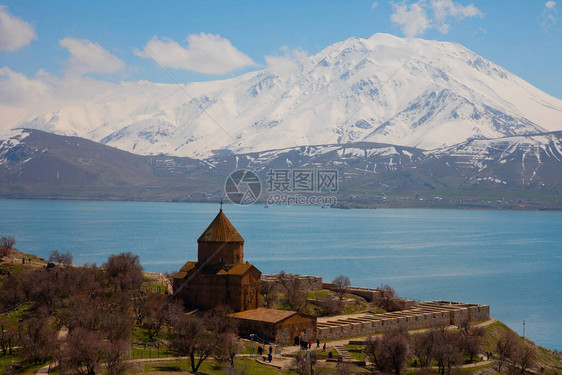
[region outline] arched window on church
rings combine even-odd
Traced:
[[[236,255],[236,263],[239,263],[239,259],[240,259],[239,255]]]
[[[223,263],[223,258],[224,257],[220,256],[220,263]]]

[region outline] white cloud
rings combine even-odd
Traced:
[[[548,1],[545,3],[545,7],[541,16],[540,17],[541,21],[541,25],[546,32],[549,28],[552,27],[558,23],[559,19],[555,1]]]
[[[425,8],[425,2],[421,0],[410,5],[403,3],[395,4],[397,3],[392,3],[393,13],[391,16],[391,21],[399,26],[404,34],[408,37],[414,37],[424,33],[430,26],[430,21],[427,16]]]
[[[455,3],[451,0],[432,0],[431,5],[436,20],[440,21],[444,20],[447,16],[451,16],[457,19],[461,20],[465,18],[478,16],[483,17],[482,12],[472,4],[465,6],[460,5]]]
[[[442,34],[446,34],[448,33],[450,29],[450,25],[445,23],[444,23],[440,25],[438,29]]]
[[[223,38],[219,35],[201,33],[199,34],[192,34],[187,37],[188,46],[184,47],[172,39],[154,37],[147,43],[142,51],[135,49],[135,54],[144,58],[151,58],[164,67],[176,69],[181,69],[208,74],[224,74],[233,70],[256,65],[252,59],[234,47],[228,39]]]
[[[124,82],[116,83],[98,80],[86,76],[74,75],[67,75],[59,77],[41,70],[33,78],[5,67],[0,68],[0,114],[0,131],[10,129],[16,126],[22,121],[28,121],[37,116],[52,113],[61,109],[75,106],[79,107],[89,101],[123,92],[123,90],[133,93],[138,91],[138,84],[134,82]]]
[[[395,24],[399,26],[404,34],[409,37],[414,37],[422,34],[428,29],[435,28],[443,34],[447,34],[451,28],[450,20],[454,19],[459,21],[471,17],[483,17],[483,13],[476,7],[472,4],[465,6],[456,3],[452,0],[431,0],[430,5],[424,0],[420,0],[411,4],[404,1],[397,3],[391,2],[393,8],[393,12],[391,16],[391,21]],[[431,17],[427,14],[431,11]]]
[[[70,54],[68,72],[72,74],[103,73],[114,73],[123,69],[126,67],[125,63],[120,59],[116,57],[98,44],[85,39],[65,38],[59,41],[59,46],[66,47]]]
[[[0,50],[9,51],[14,51],[21,48],[29,43],[37,37],[33,26],[27,22],[10,14],[5,6],[0,5]]]
[[[290,75],[302,70],[304,61],[309,54],[301,48],[290,49],[288,46],[283,46],[280,50],[283,54],[278,56],[270,55],[264,56],[267,64],[267,69],[271,72],[278,75]]]
[[[377,8],[378,4],[378,2],[376,1],[372,3],[371,8],[372,9],[373,9]]]

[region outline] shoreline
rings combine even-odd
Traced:
[[[482,204],[457,204],[446,202],[441,203],[427,200],[422,203],[410,204],[411,200],[401,200],[387,203],[368,203],[342,202],[332,206],[286,204],[269,204],[265,201],[257,201],[251,204],[242,206],[264,206],[264,208],[275,207],[299,207],[304,206],[337,209],[420,209],[445,210],[470,210],[524,212],[562,212],[562,201],[560,207],[547,205],[541,201],[533,202],[534,204],[529,206],[525,206]],[[65,202],[105,202],[116,203],[120,202],[129,203],[170,203],[193,204],[218,204],[222,198],[217,197],[217,200],[177,200],[123,199],[96,198],[86,197],[66,197],[62,198],[25,196],[26,197],[6,197],[0,196],[0,201],[42,201]],[[224,204],[228,204],[239,205],[225,201]]]

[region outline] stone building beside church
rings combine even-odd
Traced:
[[[173,276],[173,288],[177,298],[181,298],[186,306],[193,308],[210,309],[219,305],[228,305],[236,312],[259,308],[260,286],[260,280],[261,272],[248,262],[244,262],[244,240],[231,223],[221,209],[218,214],[208,227],[198,239],[198,261],[189,261]]]

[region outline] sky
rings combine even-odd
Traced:
[[[24,105],[28,102],[41,99],[49,84],[55,84],[71,93],[79,90],[87,81],[91,90],[98,83],[144,80],[165,83],[203,81],[230,78],[246,72],[264,68],[275,57],[289,58],[298,54],[315,54],[330,45],[354,36],[366,38],[380,32],[399,36],[457,42],[517,75],[554,97],[562,98],[562,0],[474,0],[363,1],[357,0],[333,1],[240,1],[128,1],[32,1],[26,0],[0,1],[0,107]]]

